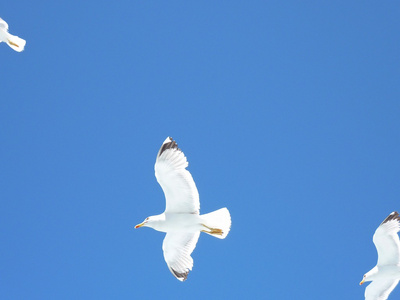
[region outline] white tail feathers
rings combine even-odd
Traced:
[[[19,36],[13,36],[15,35],[8,34],[7,44],[13,49],[18,52],[19,52],[23,51],[25,46],[26,42],[24,39],[17,37]]]
[[[215,211],[201,216],[206,227],[203,232],[207,233],[213,236],[218,238],[223,239],[227,236],[230,230],[231,224],[231,219],[230,214],[227,208],[222,208]]]

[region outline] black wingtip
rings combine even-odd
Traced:
[[[391,213],[381,224],[381,225],[393,220],[395,220],[400,221],[400,217],[398,212],[395,211]]]
[[[161,147],[158,156],[159,156],[166,150],[170,149],[174,149],[181,150],[178,147],[177,143],[170,137],[168,137]]]
[[[172,269],[170,269],[174,276],[178,279],[182,281],[185,281],[186,280],[189,273],[189,271],[188,271],[184,273],[180,273],[175,270],[171,268]]]

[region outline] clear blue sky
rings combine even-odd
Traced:
[[[10,32],[27,40],[26,51],[19,53],[0,43],[1,72],[0,115],[0,285],[2,299],[245,299],[362,299],[365,288],[358,285],[363,274],[375,265],[377,257],[371,236],[380,223],[391,211],[400,210],[400,39],[400,6],[398,1],[43,1],[37,2],[12,0],[0,4],[0,16],[10,25]],[[164,211],[164,195],[154,176],[154,162],[160,146],[167,136],[173,136],[189,159],[189,168],[199,189],[202,214],[226,206],[232,214],[232,230],[224,241],[202,234],[193,255],[194,267],[186,282],[181,283],[171,275],[164,261],[161,248],[164,234],[147,228],[136,230],[132,227],[148,216]],[[399,286],[390,299],[400,296]]]

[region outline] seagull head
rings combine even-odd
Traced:
[[[364,273],[363,278],[361,282],[360,281],[360,285],[361,285],[365,282],[374,280],[374,275],[377,274],[378,270],[377,267],[374,267],[374,268],[365,274]]]
[[[155,215],[157,216],[152,216],[148,217],[141,223],[135,226],[135,229],[142,227],[149,227],[154,228],[163,220],[162,216],[164,215]]]
[[[151,217],[147,217],[143,222],[135,226],[135,229],[145,226],[148,226],[146,224],[149,222],[150,218]]]

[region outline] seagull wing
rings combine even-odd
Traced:
[[[188,163],[184,153],[179,149],[177,144],[172,138],[168,137],[162,145],[158,153],[155,165],[155,175],[164,192],[166,200],[166,213],[186,213],[199,214],[200,207],[199,196],[195,183],[189,171],[186,170]]]
[[[6,31],[8,31],[8,25],[4,20],[0,18],[0,29]]]
[[[399,237],[397,233],[400,229],[400,218],[398,212],[392,212],[382,223],[377,229],[373,237],[373,241],[376,247],[378,254],[378,266],[382,265],[395,264],[400,264],[400,244]]]
[[[164,254],[164,258],[171,272],[177,279],[184,282],[187,278],[188,273],[192,270],[193,264],[193,260],[191,256],[190,256],[196,246],[200,233],[201,232],[193,233],[171,232],[167,233],[164,239],[162,248]]]
[[[373,280],[373,282],[367,286],[366,290],[365,291],[365,300],[386,300],[398,283],[398,280],[392,281],[394,280]]]

